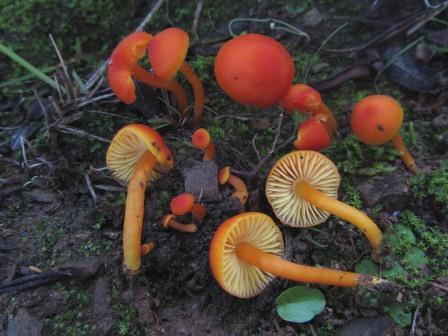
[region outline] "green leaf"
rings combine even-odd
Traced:
[[[291,322],[302,323],[310,321],[314,316],[321,313],[325,307],[325,298],[321,291],[317,289],[313,289],[303,286],[295,286],[297,287],[289,288],[280,294],[275,301],[277,312],[282,319]]]
[[[365,259],[363,260],[355,266],[355,271],[358,273],[371,275],[375,276],[378,275],[379,269],[378,271],[378,266],[372,261],[368,259]]]
[[[416,247],[412,247],[409,251],[404,257],[403,261],[407,264],[417,267],[424,265],[427,263],[427,258],[424,251],[421,249]]]
[[[412,318],[412,314],[406,310],[406,308],[401,304],[397,303],[393,303],[393,304],[385,308],[391,318],[399,325],[402,327],[405,327],[411,324]]]

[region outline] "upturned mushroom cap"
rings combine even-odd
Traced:
[[[379,145],[391,140],[395,136],[397,135],[403,122],[403,111],[400,105],[396,100],[389,96],[383,95],[371,95],[360,100],[355,106],[352,112],[351,119],[352,130],[359,139],[366,144],[375,145]]]
[[[322,102],[319,92],[309,86],[305,84],[295,84],[290,87],[285,96],[284,96],[279,104],[289,112],[294,112],[294,110],[299,109],[301,113],[317,108]]]
[[[172,27],[164,30],[155,35],[148,45],[148,55],[150,63],[156,76],[164,80],[171,80],[181,67],[185,59],[189,45],[189,36],[184,30]]]
[[[193,195],[189,193],[183,193],[173,198],[172,199],[170,203],[170,207],[173,214],[176,215],[181,216],[189,212],[193,206],[195,199],[194,195]]]
[[[109,169],[117,178],[126,182],[130,179],[134,171],[135,166],[145,151],[148,151],[157,158],[158,163],[154,169],[150,172],[149,180],[154,181],[163,173],[173,168],[174,164],[173,158],[169,149],[165,144],[159,133],[152,128],[148,126],[140,124],[131,124],[120,129],[113,139],[108,149],[106,157],[106,163]]]
[[[228,180],[231,174],[231,168],[228,166],[226,166],[219,171],[218,176],[218,180],[221,185],[225,184]]]
[[[295,191],[296,185],[299,181],[304,180],[310,184],[313,188],[326,194],[327,196],[337,198],[337,194],[340,181],[340,176],[336,167],[333,162],[323,155],[317,152],[311,151],[294,151],[284,156],[275,163],[268,176],[265,189],[266,196],[274,211],[277,217],[283,224],[294,227],[308,227],[317,225],[323,222],[329,217],[329,213],[320,209],[299,197]]]
[[[239,260],[236,254],[236,246],[241,242],[246,242],[257,248],[281,258],[284,252],[284,244],[282,234],[277,226],[270,217],[265,214],[254,212],[240,214],[226,220],[217,230],[213,238],[211,243],[209,256],[212,273],[219,284],[225,291],[235,296],[243,298],[247,298],[255,296],[262,292],[274,277],[272,274],[262,271],[258,267],[251,265]]]
[[[137,64],[138,60],[144,56],[146,51],[147,46],[152,37],[151,35],[143,32],[135,32],[124,38],[117,46],[112,53],[108,66],[107,73],[108,81],[115,95],[122,101],[127,104],[131,104],[136,100],[135,87],[132,77],[132,69]]]
[[[291,85],[294,77],[295,70],[292,58],[284,46],[270,37],[258,34],[245,34],[237,37],[225,43],[216,56],[215,65],[215,76],[221,88],[232,98],[241,103],[261,107],[267,107],[277,103],[284,97]]]
[[[209,133],[206,129],[202,128],[198,128],[192,135],[192,142],[195,147],[200,149],[204,149],[210,144],[211,138]]]

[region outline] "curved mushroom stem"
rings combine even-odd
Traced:
[[[209,144],[204,150],[203,162],[204,161],[214,161],[216,157],[216,153],[215,146],[212,140],[211,140]]]
[[[244,181],[238,177],[233,175],[230,175],[226,183],[227,183],[233,187],[234,187],[235,191],[233,195],[234,196],[238,198],[240,202],[243,206],[246,204],[248,197],[248,192],[247,187]]]
[[[145,192],[149,175],[157,163],[156,157],[146,150],[139,160],[136,166],[133,174],[129,181],[127,189],[128,194],[126,199],[124,225],[123,230],[123,240],[124,262],[125,269],[131,272],[137,272],[141,265],[141,259],[142,251],[141,236],[143,221]]]
[[[150,253],[154,250],[155,246],[155,243],[153,242],[147,242],[149,243],[142,244],[141,247],[141,254],[142,256],[146,255]]]
[[[351,223],[362,231],[362,232],[368,239],[372,247],[372,257],[375,261],[381,253],[383,236],[377,225],[364,213],[344,203],[339,201],[335,198],[329,197],[323,193],[315,189],[307,182],[302,180],[297,183],[295,190],[298,196],[319,208],[339,217]]]
[[[182,86],[178,82],[174,80],[165,81],[160,79],[143,68],[138,65],[134,67],[132,72],[136,79],[142,82],[147,85],[157,88],[165,89],[173,93],[175,97],[179,109],[182,116],[186,118],[186,114],[188,106],[188,98],[186,93]]]
[[[303,265],[293,263],[259,249],[246,242],[240,242],[236,248],[236,254],[240,260],[257,267],[264,271],[288,280],[309,283],[315,283],[319,284],[349,287],[375,285],[386,283],[388,281],[376,277],[349,272]]]
[[[176,230],[179,231],[187,233],[193,233],[197,232],[198,229],[196,224],[193,223],[189,224],[184,224],[179,222],[174,219],[170,219],[167,225],[167,226]]]
[[[401,158],[403,162],[408,169],[415,174],[419,173],[419,169],[412,156],[404,143],[402,138],[399,133],[394,137],[392,138],[392,142],[395,147],[398,151]]]
[[[193,89],[195,98],[194,109],[193,114],[192,127],[194,128],[198,127],[201,122],[204,105],[205,101],[205,97],[204,88],[202,83],[194,71],[185,61],[180,68],[180,72],[185,76],[187,80],[191,85]]]

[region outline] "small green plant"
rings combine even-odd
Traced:
[[[320,290],[302,286],[298,286],[287,289],[276,298],[275,303],[277,312],[282,319],[290,322],[301,323],[307,322],[313,319],[317,315],[321,313],[324,309],[326,304],[325,298],[323,294]]]

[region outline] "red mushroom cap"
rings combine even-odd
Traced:
[[[258,34],[246,34],[235,38],[225,43],[219,51],[216,57],[215,64],[215,76],[221,88],[231,97],[235,100],[241,103],[261,107],[268,107],[280,101],[285,95],[292,84],[295,70],[292,58],[284,46],[270,37]]]
[[[351,119],[351,123],[352,129],[356,136],[364,143],[372,145],[378,145],[389,141],[398,134],[403,122],[404,114],[400,105],[396,100],[389,96],[383,95],[371,95],[360,100],[355,106],[352,112]]]
[[[210,144],[211,138],[209,133],[206,129],[202,128],[198,128],[192,135],[192,142],[194,146],[200,149],[204,149]]]
[[[195,200],[195,198],[192,194],[188,193],[183,193],[171,199],[170,207],[173,214],[176,215],[180,216],[185,214],[189,212],[192,208],[194,204]]]
[[[139,59],[143,57],[145,54],[147,46],[152,37],[151,35],[143,32],[135,32],[124,38],[117,46],[110,57],[110,61],[108,65],[107,74],[108,80],[111,87],[116,96],[122,101],[127,104],[131,104],[136,100],[135,87],[132,77],[132,71],[135,65],[137,65]]]
[[[298,130],[298,137],[296,141],[294,141],[294,147],[299,150],[310,150],[319,151],[326,148],[331,145],[331,137],[328,131],[325,126],[325,122],[319,119],[319,116],[315,117],[312,117],[301,124]]]
[[[148,45],[148,56],[152,67],[156,76],[164,80],[168,80],[172,79],[183,63],[187,53],[189,45],[189,35],[183,30],[175,27],[166,29],[155,35]]]

